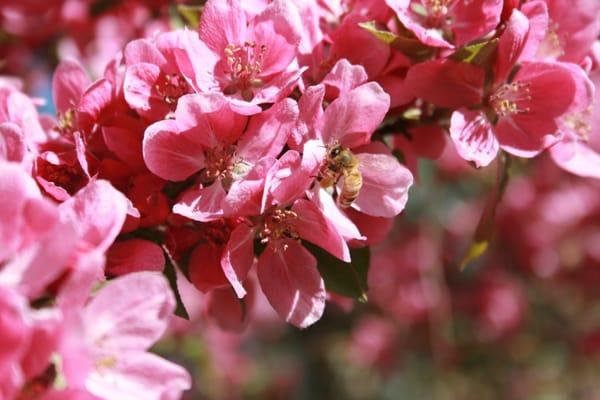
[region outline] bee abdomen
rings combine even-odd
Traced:
[[[362,185],[362,176],[358,168],[356,168],[346,174],[345,175],[343,184],[342,189],[338,197],[338,203],[340,207],[345,208],[349,207],[358,196]]]

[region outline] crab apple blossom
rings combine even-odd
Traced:
[[[515,358],[524,371],[522,354],[542,353],[543,336],[563,338],[559,372],[581,371],[563,348],[593,348],[597,335],[593,319],[598,278],[598,182],[600,175],[599,137],[600,7],[592,0],[291,0],[210,0],[194,4],[156,0],[141,2],[53,0],[41,7],[36,1],[0,2],[0,74],[0,95],[0,400],[69,399],[294,398],[292,391],[345,367],[323,391],[302,387],[310,396],[380,398],[379,387],[398,380],[398,371],[432,363],[437,374],[450,364],[458,371],[491,344],[503,353],[502,362],[485,368],[493,373]],[[511,373],[511,378],[472,391],[487,398],[574,397],[573,393],[528,392],[539,373]],[[279,360],[290,339],[309,343],[311,351],[289,351]],[[354,368],[366,368],[375,380],[363,385]],[[476,379],[450,378],[461,385],[459,399]],[[256,338],[269,343],[265,358],[251,357],[263,349]],[[276,371],[262,364],[273,362],[290,367]],[[329,319],[322,327],[310,328],[322,318]],[[349,381],[352,389],[333,390]],[[550,313],[536,312],[552,303]],[[349,335],[336,335],[342,325]],[[304,330],[299,335],[285,325]]]

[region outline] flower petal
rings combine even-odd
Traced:
[[[320,319],[324,311],[326,295],[324,283],[316,267],[317,261],[312,254],[296,241],[290,240],[285,240],[276,245],[269,245],[260,257],[257,271],[261,288],[271,305],[284,320],[300,328],[305,328]]]

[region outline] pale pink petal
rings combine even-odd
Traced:
[[[298,199],[292,207],[292,211],[297,214],[297,218],[294,222],[294,227],[301,238],[310,242],[324,249],[341,260],[346,262],[350,262],[350,253],[347,245],[340,233],[332,223],[327,219],[323,213],[313,202],[303,199]]]
[[[325,77],[321,83],[337,88],[339,94],[345,93],[357,87],[368,80],[368,75],[363,66],[351,64],[347,59],[340,59]]]
[[[103,78],[98,80],[88,87],[83,93],[79,102],[78,113],[78,123],[80,128],[86,131],[90,130],[113,100],[113,85],[106,79]]]
[[[235,142],[241,135],[247,122],[247,117],[236,113],[231,110],[227,101],[224,97],[218,94],[207,94],[202,93],[186,95],[180,98],[175,113],[175,117],[178,129],[182,132],[188,131],[195,136],[198,142],[209,148],[220,147],[225,147]]]
[[[579,176],[600,179],[600,155],[587,144],[578,140],[563,140],[550,148],[550,154],[557,165],[567,171]]]
[[[21,128],[17,125],[10,122],[0,123],[0,159],[3,159],[7,161],[19,162],[23,161],[27,151],[26,145]]]
[[[175,181],[179,181],[184,180],[204,167],[204,148],[201,141],[194,134],[186,135],[178,130],[177,123],[173,120],[163,120],[150,125],[145,132],[143,142],[143,154],[146,165],[150,171],[164,179]]]
[[[267,76],[284,71],[296,56],[297,50],[300,40],[301,23],[297,8],[287,0],[275,0],[258,15],[253,19],[248,28],[248,38],[258,45],[265,46],[266,50],[262,64],[261,76]],[[240,43],[239,38],[237,43]]]
[[[90,302],[85,308],[83,318],[87,338],[89,342],[105,350],[111,350],[117,352],[136,350],[142,351],[147,349],[157,341],[166,330],[168,322],[175,307],[175,299],[167,281],[162,275],[152,272],[137,272],[117,278],[109,282]]]
[[[100,180],[93,180],[73,197],[61,204],[59,208],[62,217],[77,221],[77,228],[81,236],[79,245],[82,250],[98,249],[100,251],[106,251],[121,230],[128,210],[128,202],[125,196],[111,185],[108,181]]]
[[[161,70],[157,65],[148,63],[137,63],[127,68],[125,75],[124,85],[123,90],[125,99],[129,105],[131,107],[143,116],[151,120],[158,120],[164,118],[172,109],[157,92],[155,87],[161,76]]]
[[[373,132],[382,121],[389,108],[390,98],[377,83],[370,82],[345,93],[331,103],[324,112],[322,133],[323,141],[329,145],[337,141],[345,147],[353,147],[368,143]]]
[[[321,120],[323,113],[322,105],[325,93],[325,85],[319,85],[311,86],[307,88],[298,102],[299,114],[297,129],[292,130],[289,140],[289,145],[296,150],[301,150],[303,144],[306,140],[317,139],[317,135],[320,135],[320,130],[316,129],[317,124]]]
[[[354,239],[359,240],[365,239],[357,227],[344,211],[341,210],[332,197],[326,190],[316,186],[313,195],[311,199],[334,226],[335,228],[346,241]]]
[[[494,133],[492,126],[483,113],[464,109],[460,109],[452,114],[450,130],[450,135],[460,156],[465,160],[474,162],[477,167],[484,167],[488,165],[495,159],[499,149],[499,145]]]
[[[197,221],[211,221],[223,217],[223,203],[227,194],[219,181],[218,181],[206,187],[198,189],[189,189],[173,207],[173,213],[181,215]]]
[[[55,103],[56,108],[59,114],[65,113],[69,109],[73,110],[77,109],[82,94],[91,82],[87,74],[82,67],[77,61],[68,59],[60,62],[55,71],[53,76],[52,83],[53,98]]]
[[[165,260],[163,250],[156,243],[141,239],[134,239],[136,238],[116,242],[111,246],[106,255],[106,272],[111,275],[115,276],[133,272],[144,271],[162,271],[165,265]]]
[[[21,357],[26,350],[30,335],[30,328],[27,323],[27,317],[25,313],[27,308],[26,301],[16,292],[8,288],[0,286],[0,333],[0,367],[0,376],[5,377],[11,367],[19,363]]]
[[[202,41],[214,52],[218,54],[223,54],[225,48],[228,44],[241,45],[246,39],[247,22],[245,13],[240,4],[240,0],[209,0],[202,13],[199,29],[199,34]]]
[[[363,184],[358,196],[352,203],[352,207],[366,214],[378,217],[392,217],[398,215],[404,208],[408,199],[408,191],[413,182],[413,177],[409,170],[398,162],[396,158],[380,143],[373,143],[360,152],[355,153],[359,161],[359,169],[362,175]]]
[[[86,388],[93,394],[103,399],[136,400],[142,399],[149,400],[176,400],[181,398],[182,392],[191,387],[191,378],[188,372],[180,366],[149,352],[129,351],[101,354],[96,354],[96,363],[100,365],[104,362],[111,365],[109,368],[101,369],[91,373],[86,381]]]
[[[242,298],[247,294],[242,284],[252,265],[254,258],[254,251],[253,246],[254,232],[245,224],[239,224],[232,232],[223,253],[221,260],[221,264],[224,273],[228,280],[231,284],[238,298]]]
[[[148,39],[143,38],[131,41],[127,45],[124,52],[125,64],[129,67],[139,63],[146,63],[156,65],[159,69],[163,69],[167,62],[163,55],[152,41]]]
[[[318,261],[299,242],[291,240],[285,240],[277,245],[269,245],[260,257],[257,269],[261,288],[271,305],[283,319],[300,328],[306,328],[321,318],[324,310],[326,293],[323,280],[316,267]]]

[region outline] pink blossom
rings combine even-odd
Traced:
[[[82,337],[65,337],[61,349],[66,378],[70,388],[84,389],[100,399],[137,399],[141,396],[148,399],[178,399],[183,391],[190,388],[190,377],[184,369],[147,351],[165,332],[169,318],[174,309],[175,301],[166,279],[151,272],[138,272],[115,279],[99,292],[83,310],[80,316],[74,315],[70,323],[70,331],[75,333],[79,329]]]
[[[495,29],[499,22],[503,3],[501,0],[482,0],[472,1],[450,0],[435,1],[399,0],[386,0],[386,4],[394,10],[398,18],[405,27],[415,34],[418,39],[425,44],[435,47],[449,48],[455,45],[459,47],[483,36]]]
[[[278,0],[270,4],[256,16],[249,18],[238,0],[209,1],[204,10],[199,29],[199,37],[189,31],[186,35],[185,42],[187,57],[184,62],[189,62],[194,70],[194,75],[190,77],[197,92],[213,92],[222,93],[236,111],[247,115],[261,112],[259,104],[276,102],[291,92],[303,70],[299,69],[295,60],[300,38],[300,19],[296,7],[289,2]]]
[[[509,79],[509,74],[525,47],[530,27],[528,19],[519,11],[515,9],[499,42],[494,82],[485,99],[489,110],[487,115],[482,111],[462,108],[454,112],[451,122],[450,133],[460,155],[465,159],[473,162],[478,166],[486,166],[493,160],[500,148],[512,154],[522,157],[533,157],[558,140],[560,120],[574,108],[589,102],[589,98],[581,88],[590,86],[584,73],[578,73],[579,67],[568,64],[552,62],[523,62],[514,76]]]

